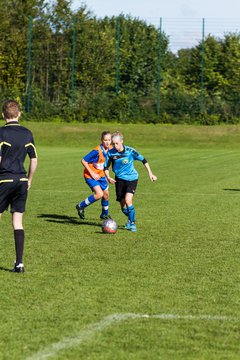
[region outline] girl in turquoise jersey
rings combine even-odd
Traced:
[[[128,218],[125,228],[133,232],[137,231],[135,220],[135,209],[133,203],[133,197],[137,187],[138,177],[138,173],[134,167],[134,161],[136,160],[141,161],[144,165],[149,175],[150,181],[156,181],[157,177],[153,174],[149,165],[146,159],[132,147],[126,146],[123,143],[123,136],[121,132],[116,132],[112,134],[112,143],[113,147],[110,151],[109,149],[106,159],[104,167],[105,174],[107,179],[110,184],[115,184],[116,190],[117,199],[120,203],[122,211]],[[115,174],[115,179],[111,178],[109,172],[109,166],[112,165],[112,169]]]

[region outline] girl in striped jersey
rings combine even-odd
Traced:
[[[78,214],[81,219],[85,219],[85,208],[88,206],[101,199],[102,210],[100,216],[101,219],[106,219],[111,218],[109,214],[109,188],[108,183],[105,176],[104,169],[104,164],[106,156],[108,151],[111,146],[111,134],[108,130],[101,133],[101,144],[97,146],[81,160],[84,167],[84,177],[85,181],[90,188],[94,192],[84,200],[76,205],[76,207]]]

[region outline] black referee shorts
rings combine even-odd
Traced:
[[[125,198],[126,193],[129,193],[134,194],[136,190],[137,186],[138,180],[136,180],[130,181],[117,178],[116,179],[115,187],[116,191],[116,200],[120,202],[121,200]]]
[[[11,213],[16,212],[23,213],[25,212],[25,208],[28,192],[27,187],[28,189],[28,183],[27,181],[23,181],[15,180],[11,182],[5,182],[2,180],[0,180],[0,213],[1,213],[8,209],[9,205],[11,206]]]

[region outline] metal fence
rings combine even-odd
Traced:
[[[94,53],[96,57],[95,62],[97,68],[98,61],[102,62],[100,44],[98,50],[91,48],[92,44],[96,47],[97,41],[94,36],[99,37],[99,42],[103,47],[103,42],[102,37],[109,36],[105,41],[109,46],[109,57],[111,57],[111,64],[109,67],[109,74],[104,74],[99,70],[98,76],[106,79],[106,89],[117,97],[123,89],[121,81],[121,74],[123,70],[121,66],[122,58],[122,43],[123,31],[121,22],[122,16],[118,16],[113,24],[111,35],[97,32],[95,35],[89,29],[87,34],[83,33],[85,24],[73,17],[72,22],[65,26],[66,32],[64,39],[61,35],[61,30],[59,37],[55,37],[54,44],[50,40],[45,42],[41,50],[41,38],[50,36],[48,32],[43,30],[39,23],[29,17],[27,48],[27,65],[26,88],[26,111],[31,112],[34,95],[33,93],[34,83],[38,80],[42,92],[48,93],[52,101],[57,102],[58,98],[55,92],[60,91],[73,103],[78,100],[76,93],[81,87],[82,81],[81,71],[86,72],[89,79],[84,82],[91,82],[91,68],[87,69],[87,61],[80,64],[77,56],[79,52],[87,51]],[[199,104],[200,112],[205,112],[204,80],[205,68],[205,39],[208,35],[212,35],[220,39],[227,33],[239,33],[239,25],[240,23],[238,19],[181,19],[149,18],[144,20],[147,25],[152,26],[157,30],[158,37],[155,49],[156,53],[156,66],[154,75],[155,79],[154,83],[155,89],[152,93],[155,97],[154,104],[156,115],[160,117],[162,108],[162,91],[161,87],[163,78],[161,39],[164,33],[169,42],[169,49],[175,56],[180,49],[189,49],[200,44],[202,51],[201,50],[199,85]],[[84,36],[88,44],[88,48],[84,47],[80,39]],[[55,53],[57,59],[55,64],[51,63],[52,56],[51,52]],[[91,26],[93,30],[96,25],[96,21],[92,21]],[[63,82],[66,88],[59,90]],[[100,85],[98,91],[103,91]]]

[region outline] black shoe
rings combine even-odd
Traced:
[[[102,215],[101,213],[100,218],[100,219],[104,220],[108,219],[112,219],[110,215]]]
[[[14,269],[13,267],[12,272],[19,273],[24,273],[25,269],[24,271],[24,265],[22,263],[17,265],[18,264],[14,263]]]
[[[79,206],[79,203],[78,205],[77,203],[76,208],[78,212],[78,214],[81,219],[85,219],[84,209]]]

